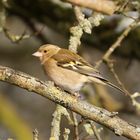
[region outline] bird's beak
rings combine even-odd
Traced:
[[[38,52],[36,52],[32,54],[33,56],[41,58],[42,57],[42,53],[37,51]]]

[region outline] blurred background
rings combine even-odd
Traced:
[[[24,0],[20,1],[16,0],[1,0],[0,3],[0,65],[9,67],[29,74],[42,80],[47,80],[47,77],[45,76],[41,66],[39,60],[33,57],[32,53],[38,49],[40,45],[47,43],[55,44],[64,48],[68,48],[70,33],[69,31],[71,27],[77,24],[77,21],[71,4],[66,3],[58,0]],[[20,140],[32,140],[32,132],[37,128],[39,132],[39,140],[49,139],[51,127],[52,115],[55,109],[55,103],[52,102],[40,96],[4,82],[0,82],[0,139],[5,140],[9,138]],[[139,0],[135,0],[128,2],[124,10],[124,12],[127,16],[121,13],[117,13],[110,16],[106,16],[101,22],[100,26],[94,27],[91,35],[84,33],[81,39],[82,44],[80,45],[78,53],[81,55],[92,64],[93,64],[100,60],[109,47],[114,43],[122,32],[133,22],[133,18],[139,18],[140,6]],[[140,88],[140,29],[139,26],[134,29],[131,32],[123,41],[120,47],[116,49],[111,58],[115,61],[114,66],[115,70],[123,84],[130,93],[139,92]],[[111,111],[118,111],[120,117],[135,124],[140,125],[140,113],[136,110],[131,101],[128,97],[113,89],[104,87],[101,88],[89,86],[82,91],[86,94],[88,101],[96,105]],[[102,64],[99,69],[104,76],[115,84],[118,85],[113,75],[105,64]],[[126,138],[115,136],[115,134],[105,128],[101,131],[101,135],[104,139],[125,140]],[[88,138],[83,126],[79,126],[81,140],[95,139],[92,135]],[[62,134],[66,126],[71,129],[70,139],[73,139],[73,127],[69,125],[65,117],[62,120]],[[88,17],[92,15],[90,9],[83,9],[83,13]],[[123,0],[121,4],[127,1]],[[98,126],[99,128],[104,126]]]

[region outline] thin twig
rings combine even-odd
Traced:
[[[43,33],[43,31],[45,27],[46,26],[42,26],[41,29],[38,29],[35,25],[34,21],[28,19],[30,18],[23,16],[22,16],[21,20],[23,20],[26,25],[30,28],[32,32],[31,36],[33,36],[37,38],[37,39],[41,41],[41,43],[46,43],[50,41],[48,40],[47,39]]]
[[[105,54],[103,57],[104,62],[105,61],[108,60],[110,56],[114,51],[116,48],[120,46],[122,41],[124,41],[122,40],[126,38],[125,37],[129,34],[132,29],[132,28],[136,27],[139,23],[139,20],[137,20],[135,21],[129,25],[119,37],[117,40],[109,49]]]
[[[114,76],[120,87],[124,90],[125,94],[126,95],[130,96],[131,95],[125,87],[124,85],[119,78],[119,77],[116,73],[114,67],[113,62],[109,61],[107,61],[107,65],[109,69],[112,73]]]
[[[101,64],[101,63],[105,62],[109,68],[110,70],[113,74],[116,80],[121,87],[130,98],[133,104],[133,100],[134,100],[131,95],[125,87],[119,78],[114,69],[113,62],[114,61],[110,60],[110,57],[111,55],[115,50],[116,49],[120,46],[122,42],[125,38],[130,32],[130,31],[140,23],[139,19],[135,19],[133,23],[130,24],[118,38],[111,46],[104,55],[101,60],[99,60],[96,64],[95,68],[98,68]],[[135,105],[137,109],[138,108],[140,107],[136,105],[138,104]]]
[[[36,128],[33,132],[33,140],[39,140],[39,133],[37,129]]]
[[[20,41],[31,37],[31,35],[27,34],[26,35],[26,30],[24,30],[24,32],[20,35],[15,35],[11,34],[7,28],[3,27],[3,31],[6,37],[13,43],[19,43]]]
[[[18,43],[23,40],[26,39],[33,37],[31,36],[36,36],[40,35],[40,34],[44,28],[43,26],[40,30],[37,31],[37,29],[36,31],[34,28],[36,28],[32,26],[32,30],[33,28],[34,30],[35,32],[31,33],[33,34],[26,34],[26,28],[24,31],[21,35],[15,35],[10,33],[8,29],[4,27],[2,28],[5,35],[12,43]]]
[[[97,140],[102,140],[95,125],[94,123],[90,121],[91,126]]]
[[[77,118],[77,114],[74,112],[72,112],[73,119],[74,123],[74,128],[75,136],[75,140],[80,140],[79,136],[78,123]]]
[[[120,5],[117,10],[117,11],[121,12],[125,10],[125,9],[128,5],[130,1],[131,0],[125,0],[125,2],[124,0],[122,4],[120,4]]]
[[[125,38],[130,32],[130,31],[140,23],[138,22],[140,21],[136,20],[134,22],[130,24],[118,38],[110,47],[104,55],[101,60],[98,61],[95,67],[97,68],[102,64],[100,63],[105,62],[109,60],[109,58],[111,55],[115,50],[117,48],[121,45],[122,42]]]
[[[70,132],[70,129],[65,128],[63,135],[63,139],[66,140],[68,140]]]

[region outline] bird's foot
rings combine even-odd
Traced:
[[[79,99],[83,99],[83,96],[78,93],[79,92],[76,92],[72,93],[72,95]]]

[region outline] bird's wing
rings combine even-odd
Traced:
[[[65,49],[61,49],[61,50],[51,58],[55,59],[57,61],[57,65],[61,67],[75,71],[88,76],[91,76],[99,78],[104,79],[100,74],[98,70],[97,70],[91,65],[81,57],[78,55],[70,51]]]
[[[102,76],[99,72],[98,70],[97,70],[91,65],[81,57],[78,55],[70,51],[65,49],[60,49],[62,50],[58,50],[60,51],[51,58],[55,59],[57,61],[57,65],[66,69],[69,69],[85,75],[96,78],[102,82],[100,83],[104,83],[119,90],[120,91],[126,94],[125,91],[124,91],[120,88],[113,84],[103,77]],[[95,80],[94,78],[93,82]],[[92,78],[91,79],[92,81]]]

